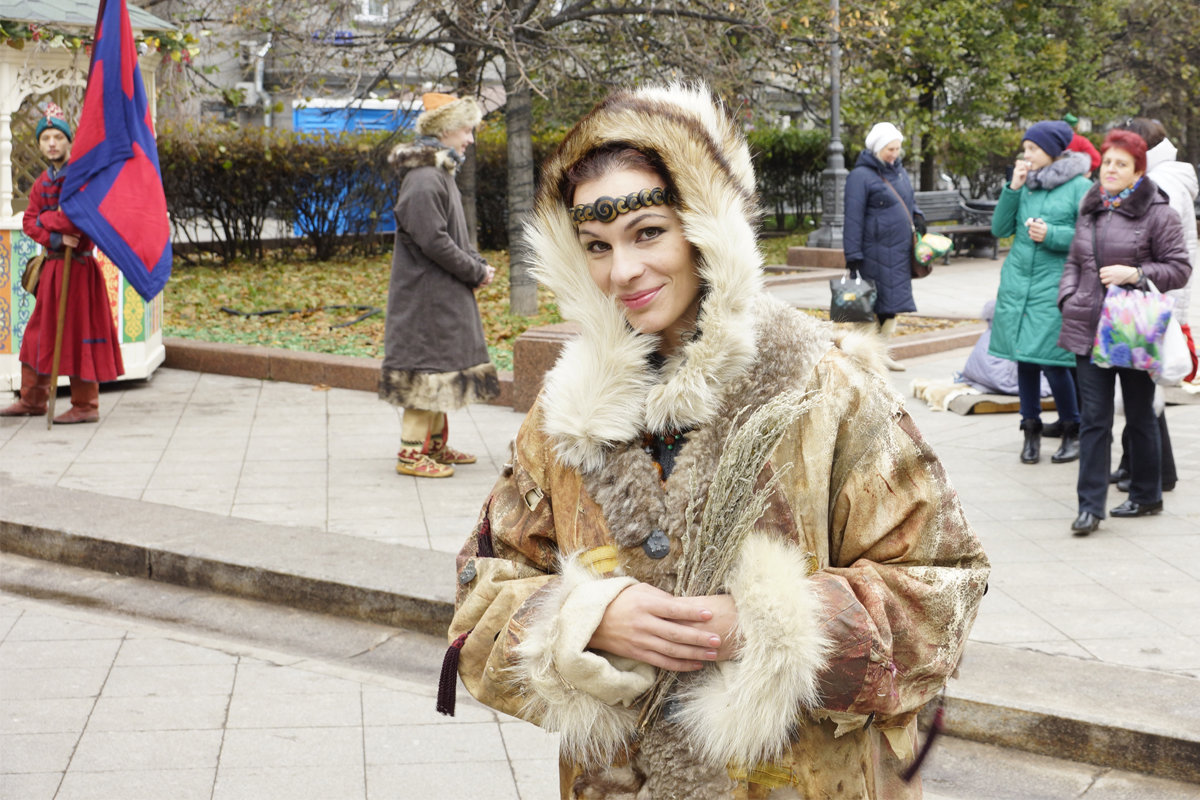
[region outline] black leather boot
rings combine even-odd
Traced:
[[[1061,443],[1059,448],[1051,457],[1052,463],[1065,463],[1078,460],[1080,455],[1079,444],[1079,432],[1080,424],[1076,422],[1064,422],[1062,428]]]
[[[1024,433],[1024,444],[1021,453],[1021,463],[1032,464],[1038,463],[1040,459],[1040,442],[1043,425],[1040,419],[1023,419],[1020,424],[1020,428]]]

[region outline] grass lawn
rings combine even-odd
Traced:
[[[350,256],[326,262],[313,262],[298,254],[272,256],[262,262],[246,261],[225,265],[213,264],[187,265],[180,259],[165,290],[164,335],[203,341],[256,345],[324,353],[383,358],[384,323],[391,258],[390,250],[373,256]],[[506,251],[484,251],[484,255],[497,269],[495,282],[476,293],[491,358],[500,370],[511,370],[514,340],[528,328],[562,321],[550,291],[539,288],[539,315],[527,318],[508,314],[508,255]],[[765,237],[762,243],[767,264],[785,263],[786,248],[803,240],[803,233],[782,237]],[[903,335],[962,324],[903,315],[898,332]],[[815,316],[827,317],[827,311],[811,310]]]
[[[353,256],[326,262],[307,261],[300,256],[271,258],[261,262],[246,261],[227,265],[185,265],[178,261],[165,291],[164,334],[170,337],[379,358],[383,356],[384,323],[391,258],[391,251],[374,256]],[[562,321],[549,291],[539,291],[540,313],[534,317],[517,317],[508,313],[508,259],[506,251],[484,251],[484,256],[498,269],[494,283],[476,292],[491,357],[499,369],[511,369],[512,344],[525,328]],[[273,311],[279,312],[251,316],[229,313],[223,308],[250,314]]]

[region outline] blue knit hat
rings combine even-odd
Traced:
[[[69,141],[73,141],[73,134],[62,110],[58,105],[48,101],[43,118],[38,121],[35,133],[35,139],[40,141],[40,137],[45,130],[50,127],[56,128],[64,134]]]
[[[1066,122],[1059,120],[1044,120],[1033,124],[1026,130],[1022,140],[1028,140],[1037,145],[1052,158],[1057,158],[1067,147],[1071,142],[1075,132]]]

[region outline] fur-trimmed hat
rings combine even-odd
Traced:
[[[35,140],[40,140],[40,136],[48,128],[52,127],[62,132],[69,141],[73,140],[73,133],[61,108],[55,102],[48,102],[45,108],[44,115],[37,123],[35,131]]]
[[[762,290],[762,257],[755,238],[759,210],[754,173],[746,140],[721,103],[702,85],[672,85],[616,92],[600,103],[568,133],[553,156],[543,166],[543,179],[527,234],[537,277],[554,292],[563,316],[580,324],[582,335],[567,344],[556,366],[547,374],[543,392],[545,430],[554,438],[560,461],[586,471],[601,467],[608,445],[632,440],[643,432],[692,427],[710,422],[719,411],[726,387],[746,371],[757,355],[751,309]],[[705,292],[697,320],[700,334],[687,342],[657,371],[647,363],[659,337],[639,334],[629,327],[618,305],[594,284],[562,188],[567,171],[595,149],[618,142],[658,157],[679,197],[673,205],[682,222],[684,237],[697,249],[697,267]]]
[[[481,122],[483,114],[482,110],[474,98],[469,97],[457,98],[451,95],[439,93],[427,93],[422,96],[423,111],[418,117],[415,124],[417,132],[422,135],[438,137],[445,133],[469,127],[473,128]]]

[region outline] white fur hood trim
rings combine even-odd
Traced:
[[[546,378],[542,399],[546,431],[554,440],[558,456],[567,466],[590,472],[601,467],[609,446],[634,439],[643,432],[700,426],[715,419],[729,386],[746,372],[757,356],[751,310],[762,289],[761,258],[756,239],[757,206],[750,155],[744,137],[705,88],[674,85],[613,94],[574,128],[545,167],[542,187],[527,235],[538,278],[555,292],[563,317],[579,322],[583,334],[569,345]],[[632,331],[614,301],[602,294],[589,277],[586,261],[560,190],[566,170],[595,147],[618,140],[655,153],[663,160],[680,194],[678,210],[686,238],[697,248],[705,294],[698,318],[699,333],[657,372],[647,362],[658,340]]]
[[[657,672],[650,665],[586,649],[607,607],[619,592],[638,582],[632,577],[602,577],[573,556],[561,564],[561,578],[543,592],[536,617],[517,649],[516,684],[528,687],[530,718],[540,718],[542,727],[560,733],[562,752],[583,763],[609,763],[633,739],[638,713],[633,707],[634,701],[652,686]]]
[[[830,645],[822,626],[824,610],[819,595],[807,579],[806,556],[795,544],[763,535],[752,535],[745,541],[739,560],[726,587],[737,603],[741,646],[735,659],[711,667],[682,694],[677,718],[672,719],[711,763],[751,765],[777,757],[787,746],[800,713],[819,704],[818,676],[825,666]]]

